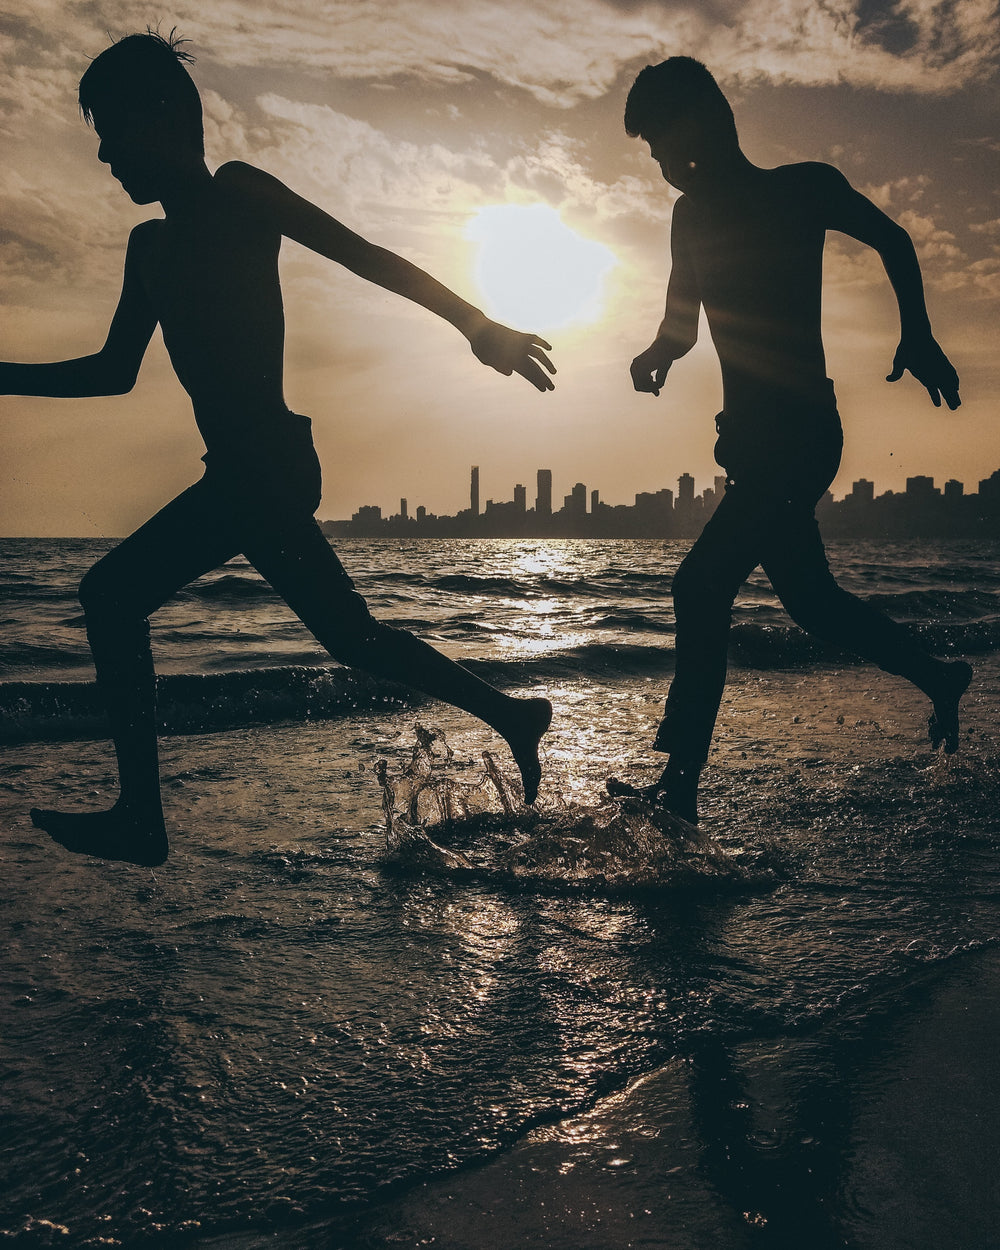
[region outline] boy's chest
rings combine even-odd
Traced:
[[[180,316],[194,320],[220,315],[238,316],[242,303],[250,297],[263,302],[268,298],[269,288],[277,283],[277,244],[268,249],[263,239],[244,229],[214,227],[210,223],[200,229],[177,229],[164,224],[152,245],[145,250],[140,271],[147,296],[162,323],[172,323]]]
[[[736,201],[701,211],[692,223],[689,249],[702,294],[707,300],[727,302],[734,298],[770,303],[804,286],[812,287],[821,280],[825,228],[805,205],[767,198],[740,203]]]

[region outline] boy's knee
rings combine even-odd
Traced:
[[[99,563],[93,566],[84,576],[78,588],[78,599],[85,613],[89,616],[99,615],[106,610],[111,600],[108,584],[108,580]]]
[[[144,619],[145,615],[133,600],[126,582],[116,576],[100,561],[84,575],[78,590],[78,598],[86,617],[89,626],[99,623],[122,625],[127,621]]]
[[[671,588],[675,615],[678,619],[695,617],[731,608],[738,587],[730,588],[717,570],[700,561],[685,559],[679,567],[674,577]]]
[[[850,597],[837,585],[832,576],[813,579],[806,579],[794,584],[786,584],[779,580],[772,584],[784,608],[794,623],[807,632],[815,634],[823,634],[837,617],[844,604]]]

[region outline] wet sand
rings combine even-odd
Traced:
[[[995,1164],[1000,1148],[1000,1071],[996,1062],[996,1038],[1000,1023],[1000,954],[993,950],[974,955],[915,988],[902,1015],[876,1016],[861,1035],[845,1036],[836,1023],[809,1036],[749,1042],[671,1063],[579,1116],[534,1131],[509,1153],[467,1173],[426,1183],[360,1223],[351,1235],[358,1248],[389,1246],[473,1250],[529,1245],[559,1250],[616,1250],[630,1246],[671,1250],[729,1250],[746,1246],[847,1247],[867,1250],[985,1250],[997,1244],[1000,1210]]]

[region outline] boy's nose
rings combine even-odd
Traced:
[[[98,151],[98,160],[102,163],[111,164],[111,156],[107,140],[101,140]]]

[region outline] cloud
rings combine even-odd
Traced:
[[[301,0],[270,0],[267,5],[236,0],[180,0],[170,16],[201,58],[232,68],[282,68],[308,74],[387,82],[405,76],[444,88],[486,76],[504,86],[526,92],[545,106],[564,108],[605,95],[627,68],[680,51],[701,56],[726,83],[844,84],[923,93],[949,92],[995,73],[1000,47],[1000,29],[994,4],[981,0],[727,0],[714,3],[613,4],[608,0],[506,0],[461,0],[446,6],[435,0],[412,0],[403,8],[367,0],[331,0],[313,5]],[[92,55],[114,34],[145,28],[146,18],[130,0],[106,3],[97,16],[89,3],[56,4],[51,0],[14,0],[5,13],[20,44],[36,46],[45,30],[60,30],[62,64],[77,71],[81,48]]]

